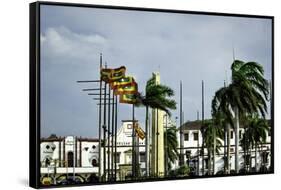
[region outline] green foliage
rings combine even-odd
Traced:
[[[214,97],[212,101],[212,114],[215,115],[221,110],[225,116],[230,124],[234,127],[233,120],[233,112],[237,107],[241,115],[256,113],[260,113],[264,118],[267,111],[266,99],[268,101],[269,90],[269,86],[268,82],[264,77],[264,71],[261,65],[255,62],[249,62],[245,63],[239,60],[235,60],[231,66],[232,74],[232,82],[227,86],[220,89],[216,92]]]
[[[142,94],[139,95],[140,105],[148,106],[149,107],[153,109],[159,109],[165,112],[170,116],[171,114],[170,110],[172,109],[172,110],[176,109],[176,101],[173,99],[172,98],[174,95],[174,91],[169,87],[165,85],[160,84],[156,84],[155,80],[155,76],[154,76],[148,80],[146,86],[145,92],[145,96],[141,95]]]
[[[188,176],[190,172],[190,168],[186,165],[184,165],[174,170],[172,170],[169,172],[169,176],[174,177],[181,177]]]
[[[209,120],[205,122],[201,130],[202,134],[203,134],[204,144],[207,149],[209,155],[214,149],[214,140],[216,140],[216,153],[219,154],[220,148],[222,145],[223,134],[223,130],[220,126],[213,124],[215,123],[211,120]]]
[[[269,126],[267,121],[263,118],[260,118],[256,115],[252,115],[254,116],[249,116],[248,115],[247,120],[244,121],[244,124],[246,128],[241,140],[240,139],[240,143],[244,151],[245,151],[251,148],[253,149],[255,145],[258,145],[266,142],[266,135],[269,130]]]
[[[176,162],[177,159],[179,155],[177,148],[178,148],[178,144],[177,133],[178,129],[174,126],[169,128],[164,133],[164,147],[167,147],[167,149],[165,149],[165,154],[169,155],[168,156],[168,170],[172,169],[171,168],[171,164]]]

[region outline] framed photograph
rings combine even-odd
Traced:
[[[274,17],[270,16],[173,10],[48,2],[35,2],[30,5],[30,186],[36,188],[58,187],[155,181],[263,174],[274,173],[274,46]]]

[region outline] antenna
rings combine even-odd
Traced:
[[[235,52],[233,42],[232,45],[232,51],[233,57],[233,61],[235,61]]]

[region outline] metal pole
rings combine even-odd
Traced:
[[[169,175],[168,174],[168,142],[167,139],[168,141],[167,135],[168,137],[168,130],[167,132],[168,126],[168,122],[167,124],[168,120],[168,115],[167,114],[165,115],[166,119],[166,129],[165,142],[166,140],[165,147],[165,176]]]
[[[197,148],[197,153],[198,151],[197,156],[198,156],[197,159],[197,174],[199,177],[200,171],[200,147],[199,149],[200,145],[199,138],[199,133],[200,129],[198,132]],[[197,121],[199,121],[199,111],[197,111]]]
[[[114,128],[115,128],[114,125],[115,124],[114,121],[115,109],[114,111],[115,106],[114,93],[112,93],[112,121],[111,136],[111,178],[114,179],[113,177],[114,167],[114,154],[116,154],[116,152],[114,152],[114,147],[113,145],[115,133]]]
[[[158,113],[158,109],[156,109],[156,176],[158,177],[159,168],[158,167],[159,161],[158,163],[159,155],[159,125],[158,127],[159,122]]]
[[[202,79],[202,128],[204,124],[204,82]],[[203,133],[202,134],[202,175],[206,174],[205,173],[204,168],[205,170],[204,165],[204,140]],[[198,140],[199,138],[199,133],[198,135]],[[203,128],[202,131],[203,132]]]
[[[108,136],[107,145],[107,158],[108,164],[107,162],[108,168],[108,179],[109,181],[111,177],[110,174],[111,174],[110,171],[110,129],[111,131],[110,123],[111,111],[110,102],[111,94],[110,85],[108,85],[108,128],[107,132]]]
[[[183,120],[182,115],[183,117],[182,110],[182,81],[180,81],[180,154],[179,165],[182,166],[183,164],[183,142],[184,144],[183,139],[184,141],[183,136],[183,128],[182,123],[183,125]]]
[[[77,137],[73,136],[73,141],[74,139],[73,146],[73,156],[74,154],[73,159],[73,178],[75,182],[75,164],[76,156],[75,151],[76,153],[75,149],[75,145],[76,143],[75,142],[76,138]]]
[[[132,106],[132,178],[135,179],[135,132],[134,127],[135,123],[134,112],[134,103]]]
[[[103,170],[104,180],[106,180],[106,148],[105,144],[106,138],[106,129],[107,131],[106,126],[106,97],[107,89],[107,85],[108,84],[104,83],[104,89],[105,87],[104,94],[104,108],[103,112],[104,116],[103,121]]]
[[[114,164],[115,162],[115,180],[117,180],[117,165],[116,161],[117,151],[117,114],[118,112],[117,107],[118,109],[117,104],[118,106],[117,98],[117,94],[115,97],[115,157],[114,162],[115,160]]]
[[[102,81],[100,76],[100,86],[99,90],[100,94],[99,97],[99,159],[98,157],[99,161],[99,167],[98,171],[99,181],[101,181],[101,126],[102,128],[101,123],[101,111],[102,107],[101,102],[102,86]],[[102,54],[100,54],[100,71],[102,67]]]

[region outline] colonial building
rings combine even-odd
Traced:
[[[197,175],[201,175],[207,172],[208,168],[208,155],[206,147],[204,150],[204,155],[202,155],[202,146],[201,121],[197,120],[198,121],[191,121],[184,123],[182,127],[183,129],[184,144],[185,156],[185,163],[190,167],[193,174]],[[266,142],[257,148],[257,169],[270,170],[270,151],[271,139],[270,132],[267,132]],[[248,155],[244,154],[244,152],[241,146],[239,146],[239,168],[241,173],[245,167],[250,171],[255,168],[255,150],[254,148],[249,151]],[[222,146],[219,146],[220,151],[215,156],[215,171],[213,172],[211,167],[210,169],[213,173],[218,174],[222,174],[224,170],[224,162],[226,158],[224,143],[225,142],[221,141]],[[233,129],[230,129],[230,164],[229,166],[233,173],[235,167],[235,137]],[[241,139],[244,132],[244,126],[240,126],[239,137]],[[203,164],[202,159],[205,159]],[[204,164],[204,169],[202,168]],[[243,158],[246,157],[246,159]],[[210,162],[213,163],[213,161]]]
[[[72,136],[60,137],[53,136],[48,138],[41,138],[40,160],[41,162],[41,181],[47,183],[59,183],[68,177],[75,176],[80,183],[93,181],[97,180],[99,170],[98,167],[99,155],[101,156],[101,175],[104,175],[103,162],[103,156],[104,148],[101,146],[101,154],[99,154],[99,139],[92,139]],[[131,166],[132,160],[132,120],[123,120],[122,124],[117,133],[117,151],[116,156],[117,176],[117,180],[124,180],[132,175],[132,170]],[[139,164],[141,175],[143,175],[145,170],[145,147],[144,140],[139,139],[137,148],[139,157]],[[105,147],[106,155],[106,173],[107,177],[111,171],[114,171],[111,166],[109,171],[108,168],[108,153],[110,154],[109,165],[112,166],[111,162],[112,162],[111,147],[109,152],[107,143]]]

